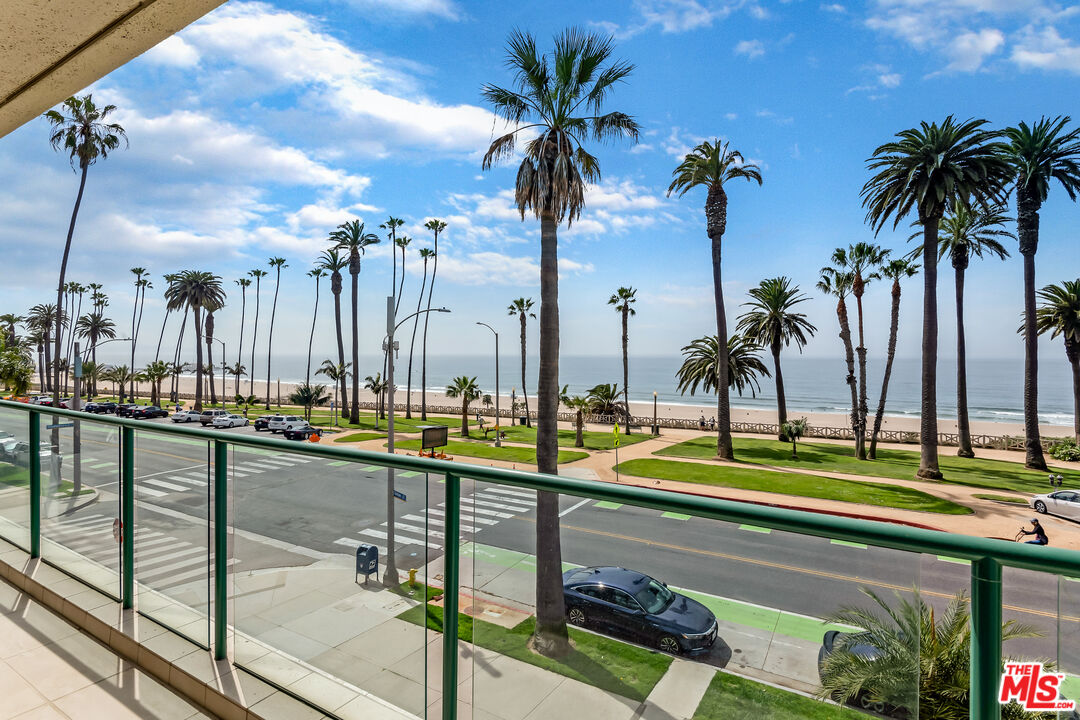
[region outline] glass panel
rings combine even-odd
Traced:
[[[1064,642],[1070,635],[1073,642],[1077,639],[1075,624],[1069,621],[1077,619],[1075,599],[1070,609],[1069,588],[1054,575],[1006,567],[1003,571],[1003,620],[1007,623],[1011,621],[1025,626],[1024,636],[1003,641],[1002,652],[1005,660],[1047,662],[1060,667],[1062,672],[1068,672],[1066,665],[1072,664],[1076,672],[1077,647],[1065,647]],[[1044,520],[1048,534],[1053,538],[1052,521]],[[1063,720],[1069,716],[1062,713]]]
[[[24,549],[29,550],[30,503],[29,486],[29,413],[6,409],[0,409],[0,536]]]
[[[463,512],[473,514],[475,539],[461,560],[471,560],[473,666],[471,699],[476,717],[506,715],[508,706],[539,717],[568,716],[586,706],[593,715],[631,714],[649,696],[659,716],[731,719],[750,717],[833,717],[853,720],[864,717],[856,708],[918,717],[920,605],[912,589],[919,587],[923,563],[933,563],[942,589],[966,577],[966,567],[911,554],[612,503],[562,495],[546,510],[545,499],[528,490],[477,483],[468,497],[463,496]],[[569,619],[569,645],[559,642],[557,633],[541,655],[534,633],[543,564],[556,560],[550,595],[556,605],[554,620]],[[822,691],[823,679],[841,678],[844,665],[862,665],[872,676],[865,692],[850,692],[846,705],[806,696],[845,698],[842,684],[836,693]],[[537,538],[537,529],[558,522],[561,557],[555,557],[555,539]],[[876,594],[902,621],[895,623],[865,590]],[[946,592],[923,598],[933,606]],[[903,648],[893,655],[884,655],[885,648]],[[577,593],[578,584],[593,592]]]
[[[135,574],[138,611],[205,647],[209,644],[209,608],[212,595],[211,582],[210,492],[212,488],[210,443],[146,431],[137,431],[135,447],[135,511],[136,519]]]
[[[390,494],[387,469],[375,465],[323,459],[294,453],[232,447],[230,458],[232,549],[231,603],[235,662],[325,710],[345,718],[380,716],[395,708],[404,716],[424,716],[429,705],[438,701],[438,692],[428,688],[439,672],[430,667],[439,657],[429,655],[425,636],[437,637],[424,629],[422,605],[430,564],[442,541],[426,527],[442,516],[433,488],[441,488],[437,478],[414,472],[397,472],[393,483],[399,497]],[[392,549],[398,577],[388,578],[387,549]],[[363,557],[358,573],[357,549],[362,545],[378,554]],[[409,586],[409,570],[416,570],[417,586]]]
[[[121,433],[119,428],[81,419],[72,421],[42,414],[41,418],[42,528],[42,557],[90,585],[115,597],[119,597],[120,549],[118,528],[113,527],[120,517]]]
[[[1057,651],[1058,671],[1067,675],[1062,685],[1061,693],[1066,699],[1074,701],[1080,712],[1080,578],[1057,577],[1057,579],[1058,591]],[[1062,720],[1070,715],[1062,713]]]

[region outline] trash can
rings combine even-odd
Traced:
[[[375,545],[360,544],[356,550],[356,578],[361,574],[365,574],[365,584],[369,575],[378,573],[378,549]]]
[[[527,425],[528,421],[528,417],[523,415],[518,418],[519,422],[519,425],[523,426]]]

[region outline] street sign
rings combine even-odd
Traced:
[[[395,490],[393,494],[395,498],[399,500],[404,501],[406,500],[406,496],[405,493]]]
[[[448,441],[448,426],[421,426],[422,434],[422,450],[433,450],[447,445]]]
[[[75,426],[73,421],[68,423],[64,423],[47,425],[45,429],[57,429],[71,427]]]
[[[620,434],[619,427],[618,423],[616,423],[613,428],[614,446],[615,448],[619,447],[620,441],[620,437],[619,439]]]

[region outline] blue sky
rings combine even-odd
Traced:
[[[516,296],[538,297],[538,223],[519,220],[511,205],[514,167],[481,173],[480,156],[500,124],[480,101],[481,84],[512,82],[503,64],[504,41],[513,27],[532,31],[547,48],[552,35],[569,24],[615,35],[618,56],[636,64],[636,70],[609,105],[633,114],[644,129],[640,143],[596,147],[605,177],[589,192],[582,220],[560,236],[563,354],[618,354],[619,324],[606,299],[621,284],[638,288],[638,313],[631,327],[631,352],[644,355],[676,354],[689,340],[712,331],[711,280],[700,190],[679,199],[664,194],[680,156],[703,138],[720,137],[762,167],[765,184],[732,186],[724,251],[725,293],[733,318],[748,289],[766,276],[789,275],[814,298],[805,307],[820,331],[805,353],[839,357],[834,305],[812,289],[834,247],[871,239],[858,198],[869,153],[898,130],[948,114],[985,117],[998,126],[1076,110],[1080,72],[1080,7],[1039,0],[879,0],[863,3],[672,0],[518,3],[429,0],[354,0],[262,3],[233,1],[100,81],[92,89],[98,102],[115,102],[132,146],[93,169],[75,237],[69,279],[106,284],[112,316],[124,327],[130,317],[132,265],[148,267],[157,287],[149,294],[143,339],[158,333],[163,273],[185,268],[212,270],[231,282],[273,255],[286,256],[275,346],[299,353],[306,341],[314,288],[306,273],[334,225],[357,216],[373,230],[390,214],[405,218],[411,244],[404,305],[414,305],[420,281],[417,248],[431,246],[425,219],[444,218],[436,301],[454,310],[432,326],[433,353],[482,354],[488,341],[478,319],[516,333],[504,307]],[[16,272],[0,285],[0,309],[13,312],[49,300],[78,178],[47,145],[48,127],[39,119],[0,140],[0,242]],[[1021,267],[1016,249],[1008,262],[974,261],[967,282],[969,351],[975,357],[1020,357]],[[1037,266],[1040,285],[1080,275],[1076,231],[1079,209],[1056,187],[1044,209]],[[369,354],[376,348],[390,276],[389,248],[384,244],[366,255],[360,297],[372,313],[362,326]],[[889,292],[880,284],[867,294],[870,355],[884,353]],[[906,285],[899,354],[918,355],[920,281]],[[954,346],[951,267],[941,267],[942,356]],[[232,291],[228,308],[219,314],[218,333],[236,342],[240,295]],[[315,357],[330,356],[334,344],[332,314],[321,311]],[[907,226],[877,238],[886,247],[906,253]],[[1060,344],[1045,342],[1046,361],[1064,362]],[[332,307],[327,282],[320,308]]]

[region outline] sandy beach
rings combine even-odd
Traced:
[[[716,404],[680,404],[660,402],[655,409],[658,418],[697,420],[703,416],[708,420],[716,416]],[[836,413],[788,411],[791,418],[806,417],[809,425],[816,427],[848,427],[848,416]],[[971,421],[972,434],[1023,436],[1023,424],[985,421]],[[737,408],[737,404],[732,409],[732,422],[763,423],[776,423],[775,410]],[[919,431],[919,418],[911,416],[891,416],[886,413],[882,429],[915,432]],[[279,392],[282,403],[287,403],[289,395],[299,383],[281,381],[271,383],[271,400],[276,403]],[[444,393],[429,391],[427,395],[428,405],[460,408],[460,401],[446,397]],[[1042,424],[1039,432],[1045,437],[1063,437],[1072,435],[1072,426]],[[631,402],[631,411],[635,416],[648,418],[653,415],[653,404],[645,402]],[[939,433],[957,432],[956,419],[940,418],[938,424]],[[182,395],[191,395],[194,391],[194,377],[180,377],[180,391]],[[395,396],[395,404],[402,408],[406,401],[405,389],[399,386]],[[255,381],[254,394],[261,398],[266,395],[266,382]],[[236,396],[235,382],[227,377],[225,386],[229,400]],[[359,400],[369,402],[376,400],[371,392],[361,389]],[[510,395],[504,392],[500,397],[500,405],[504,410],[510,406]],[[420,404],[420,392],[414,388],[411,399],[414,406]],[[150,390],[143,382],[138,388],[139,396],[147,396]],[[470,406],[472,412],[483,411],[483,404],[476,402]],[[240,392],[247,395],[248,383],[243,379],[240,384]],[[98,389],[111,392],[111,384],[101,383]],[[530,409],[535,412],[535,397],[530,396]],[[221,379],[219,375],[216,380],[216,387],[220,395]],[[333,396],[333,386],[324,382],[329,393]],[[162,388],[167,394],[168,382]]]

